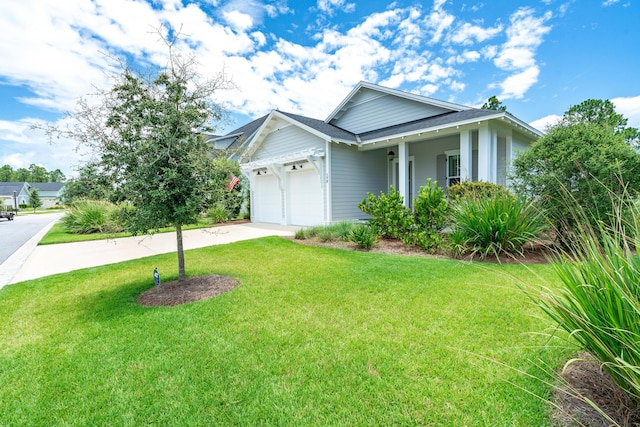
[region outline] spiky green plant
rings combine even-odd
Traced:
[[[539,301],[540,307],[563,329],[568,332],[583,348],[594,356],[614,379],[618,385],[640,403],[640,260],[637,251],[640,240],[640,229],[638,225],[638,210],[636,206],[630,205],[624,208],[625,215],[618,214],[619,224],[614,230],[601,225],[598,230],[593,230],[587,221],[581,221],[572,246],[554,260],[554,267],[564,286],[561,291],[545,293]]]
[[[522,198],[518,198],[508,195],[498,195],[491,198],[487,197],[478,199],[464,198],[454,204],[452,216],[452,232],[450,239],[454,252],[459,255],[465,253],[473,255],[478,255],[483,258],[489,255],[501,256],[522,254],[524,246],[535,239],[545,229],[545,223],[540,211],[530,202]]]

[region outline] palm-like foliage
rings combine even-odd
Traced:
[[[640,259],[636,253],[640,238],[637,216],[631,215],[634,219],[624,226],[614,230],[601,228],[597,233],[589,227],[581,227],[576,237],[574,245],[553,264],[564,285],[562,291],[543,295],[539,303],[542,309],[577,341],[587,351],[596,357],[606,371],[611,374],[615,381],[636,400],[640,402]]]
[[[450,237],[454,252],[458,254],[467,253],[474,255],[478,254],[482,258],[491,255],[497,256],[522,254],[524,246],[537,238],[538,234],[544,230],[545,222],[540,212],[530,201],[504,194],[493,197],[484,197],[476,200],[469,198],[462,199],[454,204],[452,215],[453,231]]]

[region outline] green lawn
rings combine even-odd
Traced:
[[[110,233],[76,234],[67,232],[65,226],[61,222],[57,222],[53,226],[41,240],[38,244],[43,245],[87,241],[108,239],[133,236],[130,232]],[[220,224],[213,224],[209,218],[200,218],[197,224],[184,225],[183,230],[187,230],[213,227]],[[175,232],[175,227],[166,227],[155,231],[158,233]]]
[[[175,253],[43,278],[5,287],[0,294],[0,425],[103,425],[378,426],[401,425],[455,426],[550,426],[548,404],[528,392],[548,397],[549,387],[517,371],[547,379],[539,364],[558,367],[571,350],[545,347],[545,337],[531,333],[545,332],[550,325],[515,284],[534,287],[555,278],[549,266],[504,266],[346,251],[305,246],[277,237],[186,251],[188,275],[221,274],[237,277],[241,286],[214,299],[170,308],[148,308],[137,305],[136,297],[153,284],[152,270],[157,266],[164,280],[175,278]]]

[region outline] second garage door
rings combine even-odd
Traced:
[[[322,193],[319,176],[314,169],[304,169],[306,170],[292,172],[288,173],[287,196],[288,224],[293,225],[301,225],[305,226],[318,225],[323,223],[323,204]]]

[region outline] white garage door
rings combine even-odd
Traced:
[[[274,175],[256,176],[254,182],[255,187],[253,190],[254,198],[252,207],[251,205],[253,220],[254,222],[277,223],[281,223],[282,217],[282,209],[281,196],[277,179]]]
[[[323,202],[319,176],[314,169],[306,169],[302,171],[290,172],[288,175],[287,204],[288,212],[288,223],[291,225],[318,225],[323,223]]]

